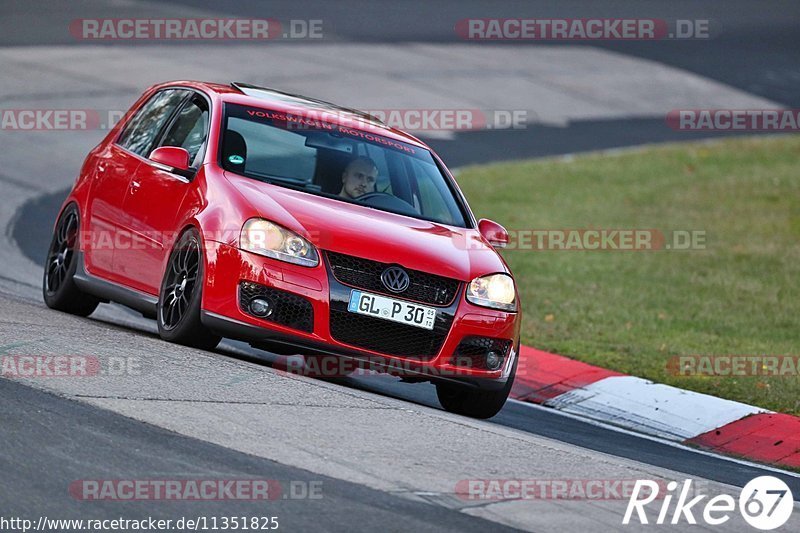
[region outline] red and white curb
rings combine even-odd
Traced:
[[[523,346],[520,352],[520,364],[512,395],[514,399],[548,406],[574,415],[625,428],[635,432],[709,449],[720,453],[778,465],[800,468],[800,418],[776,413],[742,403],[693,392],[600,368],[564,357]]]

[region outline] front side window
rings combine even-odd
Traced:
[[[193,168],[198,167],[202,159],[208,132],[209,110],[206,102],[200,95],[195,95],[192,99],[185,103],[166,133],[159,146],[165,146],[180,147],[186,149],[190,155],[189,160]]]
[[[305,192],[426,220],[462,227],[467,226],[466,209],[429,151],[421,147],[358,129],[306,119],[268,110],[235,104],[226,104],[222,127],[221,164],[225,170],[273,184],[299,189]]]
[[[187,90],[173,89],[168,89],[159,92],[152,96],[134,115],[125,127],[117,141],[119,145],[140,156],[147,157],[152,150],[156,138],[166,122],[178,106],[188,94]]]

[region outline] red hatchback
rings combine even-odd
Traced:
[[[420,139],[384,125],[369,115],[322,101],[239,83],[228,85],[192,82],[174,82],[151,87],[87,158],[57,220],[44,274],[43,295],[49,307],[86,316],[101,302],[119,302],[157,320],[160,336],[169,341],[212,350],[223,337],[244,340],[269,351],[355,362],[414,381],[434,381],[441,404],[449,411],[487,419],[500,411],[510,391],[518,361],[521,304],[509,268],[494,248],[504,246],[509,236],[501,226],[488,220],[476,221],[456,183],[440,159]]]

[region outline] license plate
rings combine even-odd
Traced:
[[[433,330],[436,313],[436,309],[361,291],[353,290],[350,296],[348,311],[359,314],[371,316],[430,330]]]

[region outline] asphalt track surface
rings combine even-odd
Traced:
[[[306,464],[289,449],[258,453],[245,446],[225,445],[225,437],[207,434],[201,425],[189,431],[173,421],[154,422],[154,414],[114,404],[130,398],[154,400],[142,392],[127,391],[119,398],[65,389],[63,385],[19,384],[0,379],[3,437],[0,459],[5,478],[0,490],[3,516],[117,517],[261,514],[251,502],[152,502],[88,504],[70,498],[65,489],[73,480],[99,478],[211,477],[216,478],[260,477],[282,480],[323,480],[326,494],[322,500],[280,500],[268,503],[269,514],[280,515],[287,530],[393,529],[398,530],[481,530],[500,528],[499,521],[527,529],[581,527],[581,523],[549,509],[549,517],[527,521],[529,511],[515,507],[468,511],[447,498],[446,491],[418,491],[410,480],[405,492],[371,479],[363,482],[342,481],[353,474],[324,476],[322,466],[310,470],[291,465]],[[0,45],[12,48],[76,44],[64,30],[64,21],[90,17],[145,16],[159,8],[171,17],[185,8],[231,16],[269,16],[280,19],[317,17],[330,23],[332,42],[381,43],[449,43],[457,40],[452,31],[453,21],[473,16],[550,17],[638,16],[656,18],[708,18],[725,32],[708,42],[601,43],[595,47],[680,68],[787,107],[800,107],[800,32],[796,31],[800,7],[794,2],[760,3],[757,9],[749,2],[708,3],[692,2],[655,3],[579,2],[563,5],[536,3],[509,3],[500,8],[472,2],[444,5],[421,2],[393,3],[292,2],[291,7],[270,4],[268,15],[258,2],[236,2],[221,9],[215,2],[186,1],[161,3],[121,2],[109,7],[99,2],[3,4]],[[483,431],[506,431],[538,439],[531,448],[531,464],[550,440],[588,460],[638,465],[618,472],[679,473],[736,487],[759,475],[774,472],[594,425],[544,409],[511,402],[493,421],[476,425]],[[462,132],[449,139],[428,139],[451,167],[480,162],[559,154],[705,137],[671,131],[660,118],[626,118],[570,121],[565,125],[534,124],[523,130]],[[0,300],[17,311],[3,316],[2,352],[6,353],[19,343],[63,349],[92,346],[95,338],[80,329],[108,333],[110,343],[159,345],[153,334],[154,325],[114,306],[106,306],[90,320],[71,319],[43,309],[31,276],[18,276],[11,267],[0,276]],[[0,191],[7,198],[26,197],[14,210],[4,231],[26,259],[7,258],[12,268],[29,260],[40,265],[48,241],[51,224],[66,192],[63,186],[42,186],[13,164],[0,171]],[[405,384],[384,376],[302,384],[332,395],[343,394],[390,405],[385,410],[411,411],[430,418],[440,408],[430,384]],[[213,356],[217,363],[242,365],[253,375],[270,374],[271,356],[238,343],[226,343]],[[43,158],[42,167],[59,163],[47,160],[46,144],[25,146],[12,142],[14,153],[5,155],[3,160]],[[403,437],[376,423],[376,431],[383,431],[386,460],[400,464],[417,459],[398,455],[393,439]],[[800,482],[796,476],[778,474],[799,498]],[[350,444],[355,464],[363,453],[355,442]],[[588,475],[564,468],[560,477]],[[490,456],[464,459],[491,464]],[[597,531],[608,529],[609,522],[598,523]],[[450,443],[455,451],[463,444],[456,439]],[[459,425],[448,416],[439,422]],[[155,350],[169,352],[169,344]]]
[[[352,531],[354,517],[364,530],[382,530],[388,524],[403,524],[403,529],[418,531],[484,531],[489,528],[505,531],[504,527],[451,510],[400,498],[356,484],[325,477],[181,436],[154,426],[139,423],[101,409],[93,408],[5,380],[0,380],[0,395],[5,413],[3,420],[4,443],[3,464],[4,479],[3,516],[33,517],[32,511],[50,518],[73,516],[75,507],[90,502],[76,502],[66,493],[63,480],[115,478],[123,470],[138,479],[160,479],[167,472],[179,472],[187,478],[212,479],[239,479],[254,478],[280,481],[284,491],[273,500],[264,501],[180,502],[160,500],[129,502],[112,501],[92,510],[91,517],[101,520],[123,518],[139,520],[145,517],[176,520],[180,517],[266,516],[279,518],[280,527],[290,531],[309,531],[318,529],[322,518],[328,531]],[[324,497],[317,499],[292,499],[289,483],[296,487],[324,487]],[[31,443],[37,443],[38,453],[31,458]],[[303,493],[301,489],[295,489],[294,497]]]

